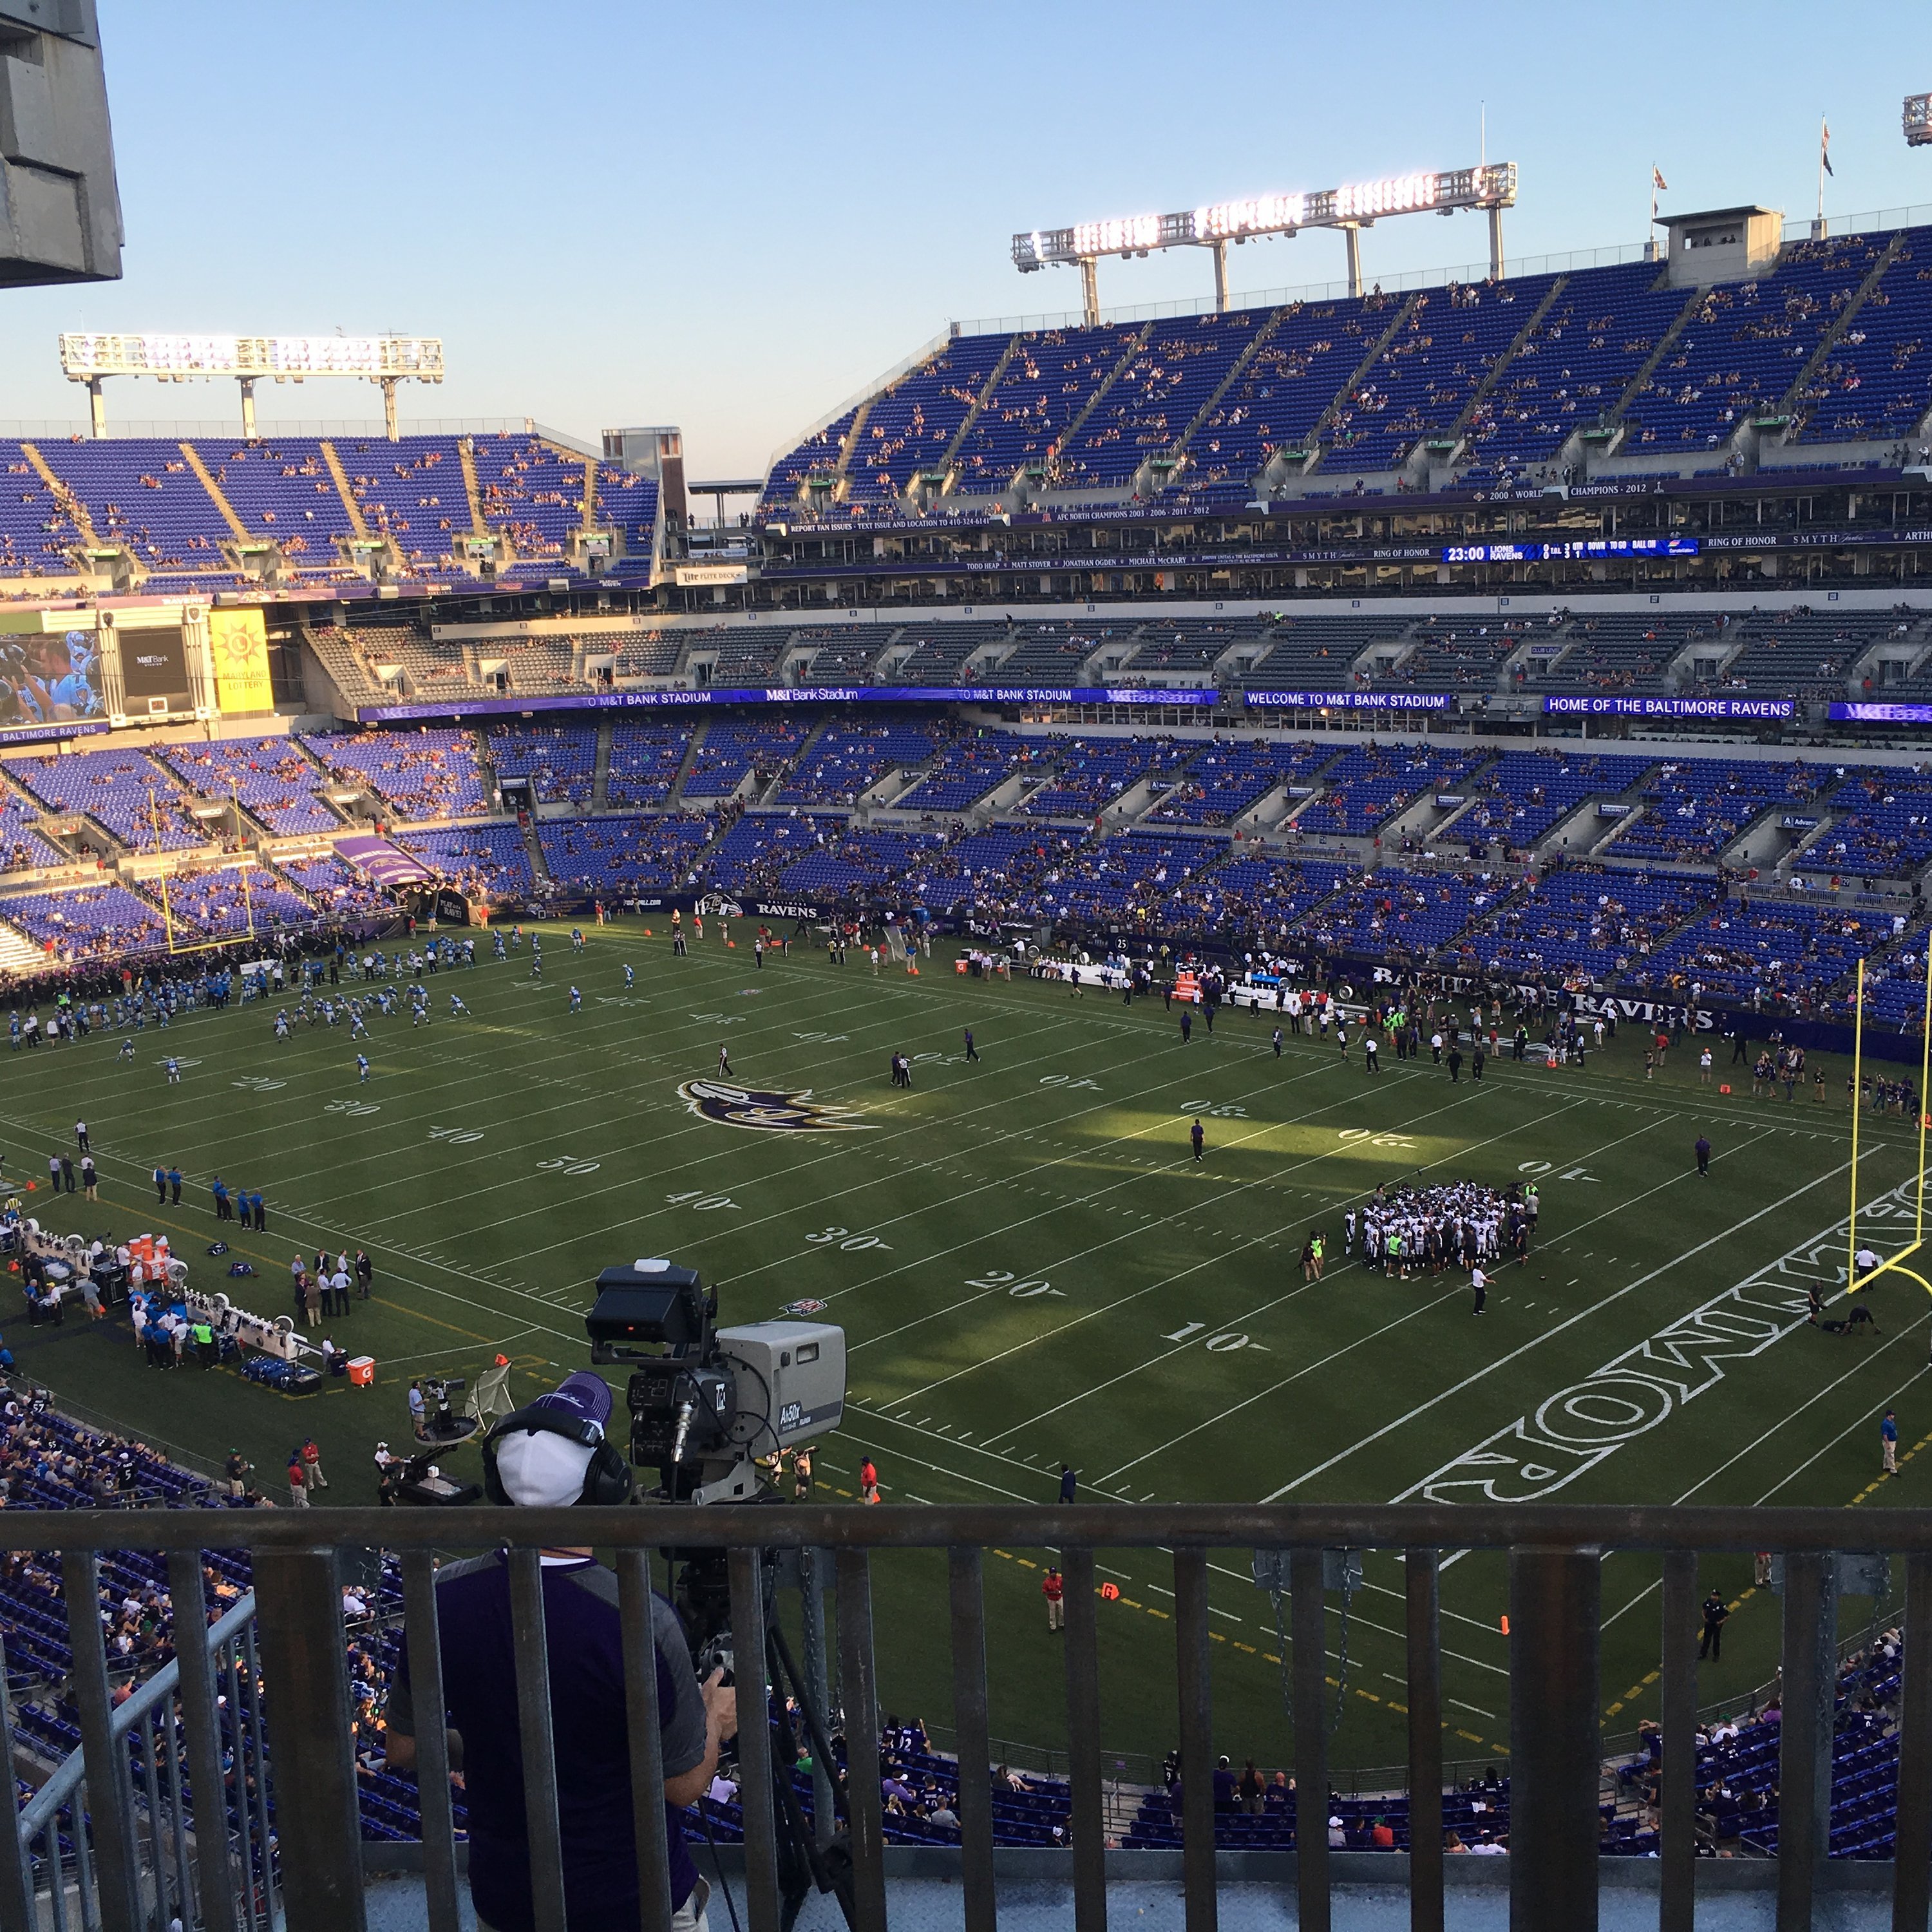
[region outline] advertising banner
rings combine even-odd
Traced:
[[[1128,687],[1041,687],[968,686],[956,687],[896,686],[667,688],[612,691],[544,698],[540,707],[543,711],[675,709],[758,704],[973,703],[994,705],[1086,705],[1214,706],[1220,694],[1214,689]],[[533,708],[527,696],[494,699],[472,698],[360,708],[356,716],[363,724],[385,724],[421,719],[524,712]],[[1424,700],[1409,708],[1434,709],[1448,704],[1447,698]]]
[[[1638,718],[1778,720],[1791,718],[1796,714],[1796,702],[1789,699],[1624,696],[1545,695],[1542,706],[1544,716],[1614,716]],[[1834,716],[1841,707],[1833,706]]]
[[[1450,708],[1453,700],[1450,694],[1398,691],[1286,691],[1250,689],[1243,694],[1246,706],[1294,709],[1419,712],[1443,711]]]
[[[219,708],[224,714],[269,711],[274,709],[263,612],[258,608],[211,610],[207,618]]]

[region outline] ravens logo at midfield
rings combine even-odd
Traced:
[[[704,1078],[683,1082],[676,1090],[693,1112],[706,1119],[741,1128],[788,1131],[835,1131],[872,1130],[869,1124],[850,1116],[850,1110],[814,1100],[810,1089],[793,1091],[751,1090],[716,1079]]]

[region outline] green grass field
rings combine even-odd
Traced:
[[[580,959],[553,928],[540,986],[523,958],[431,981],[433,1027],[374,1019],[371,1082],[359,1087],[346,1028],[273,1040],[271,1007],[242,1006],[140,1034],[133,1066],[116,1062],[117,1036],[0,1059],[0,1144],[44,1220],[92,1233],[165,1230],[206,1281],[213,1174],[267,1196],[268,1234],[220,1231],[261,1273],[237,1298],[280,1314],[296,1250],[364,1246],[376,1262],[376,1299],[323,1328],[380,1364],[376,1387],[287,1398],[220,1372],[151,1370],[124,1322],[6,1330],[22,1370],[79,1408],[207,1460],[242,1448],[276,1496],[290,1444],[314,1432],[338,1502],[373,1499],[372,1444],[407,1437],[404,1385],[425,1370],[473,1375],[502,1349],[520,1400],[587,1359],[580,1317],[599,1268],[651,1253],[689,1262],[722,1286],[725,1321],[760,1319],[800,1297],[823,1298],[851,1342],[849,1426],[824,1444],[818,1474],[836,1498],[871,1450],[891,1503],[1052,1501],[1063,1456],[1080,1470],[1083,1499],[1390,1499],[1414,1493],[1531,1496],[1562,1480],[1568,1500],[1886,1504],[1908,1498],[1928,1463],[1877,1489],[1877,1417],[1895,1401],[1906,1448],[1932,1432],[1924,1306],[1896,1277],[1874,1297],[1881,1335],[1854,1340],[1803,1326],[1804,1283],[1841,1268],[1850,1142],[1842,1066],[1832,1067],[1823,1106],[1700,1089],[1689,1052],[1646,1084],[1633,1036],[1580,1072],[1493,1062],[1480,1085],[1385,1055],[1378,1078],[1312,1041],[1270,1052],[1270,1020],[1232,1012],[1185,1046],[1161,1002],[962,979],[937,955],[916,979],[800,950],[764,967],[710,940],[684,961],[636,924],[591,933]],[[1478,1321],[1462,1274],[1396,1282],[1342,1262],[1341,1211],[1382,1180],[1410,1174],[1502,1183],[1540,1177],[1542,1232],[1527,1266],[1507,1268]],[[1157,1753],[1172,1740],[1173,1645],[1162,1559],[1136,1552],[1103,1559],[1122,1596],[1102,1607],[1108,1747]],[[995,1734],[1044,1746],[1063,1737],[1060,1664],[1039,1598],[1039,1549],[988,1559]],[[1217,1562],[1212,1596],[1221,1748],[1278,1764],[1286,1752],[1272,1612],[1237,1551]],[[1385,1766],[1403,1757],[1400,1570],[1394,1556],[1372,1556],[1349,1620],[1337,1762]],[[1508,1738],[1501,1563],[1471,1556],[1444,1579],[1450,1755],[1480,1758]],[[889,1703],[940,1725],[949,1716],[941,1558],[881,1560],[882,1678]],[[1613,1556],[1606,1567],[1605,1721],[1614,1734],[1655,1706],[1655,1566]],[[723,1042],[740,1083],[848,1107],[854,1131],[755,1132],[698,1117],[676,1089],[714,1072]],[[1738,1694],[1772,1673],[1778,1612],[1741,1558],[1714,1558],[1706,1570],[1740,1606],[1704,1696]],[[46,1193],[45,1162],[86,1117],[104,1176],[100,1204]],[[1906,1122],[1868,1126],[1861,1189],[1876,1200],[1916,1172]],[[159,1160],[190,1176],[182,1206],[156,1211],[146,1175]],[[1311,1227],[1329,1232],[1327,1279],[1305,1285],[1296,1257]],[[1676,1323],[1636,1374],[1605,1369]],[[1715,1144],[1711,1177],[1696,1176],[1690,1145],[1702,1128]],[[912,1090],[888,1084],[892,1052],[914,1056]],[[1197,1112],[1210,1132],[1197,1166],[1186,1134]],[[452,987],[473,1016],[446,1016]]]

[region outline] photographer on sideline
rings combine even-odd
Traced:
[[[572,1932],[631,1932],[641,1924],[616,1577],[585,1547],[544,1548],[542,1562],[567,1922]],[[533,1913],[508,1568],[501,1551],[442,1567],[436,1587],[452,1768],[464,1772],[469,1820],[469,1881],[479,1924],[488,1932],[533,1932]],[[583,1370],[496,1425],[484,1444],[484,1480],[492,1501],[528,1508],[620,1502],[629,1495],[632,1474],[618,1449],[603,1439],[613,1401],[602,1377]],[[709,1788],[722,1742],[736,1735],[735,1694],[717,1672],[700,1688],[675,1612],[655,1595],[652,1606],[674,1932],[707,1932],[706,1887],[685,1844],[680,1814]],[[405,1644],[400,1653],[387,1711],[387,1762],[406,1772],[416,1765],[416,1729]]]

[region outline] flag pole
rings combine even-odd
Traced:
[[[1821,115],[1821,131],[1817,178],[1816,225],[1814,233],[1822,236],[1823,230],[1824,214],[1823,200],[1828,123]]]

